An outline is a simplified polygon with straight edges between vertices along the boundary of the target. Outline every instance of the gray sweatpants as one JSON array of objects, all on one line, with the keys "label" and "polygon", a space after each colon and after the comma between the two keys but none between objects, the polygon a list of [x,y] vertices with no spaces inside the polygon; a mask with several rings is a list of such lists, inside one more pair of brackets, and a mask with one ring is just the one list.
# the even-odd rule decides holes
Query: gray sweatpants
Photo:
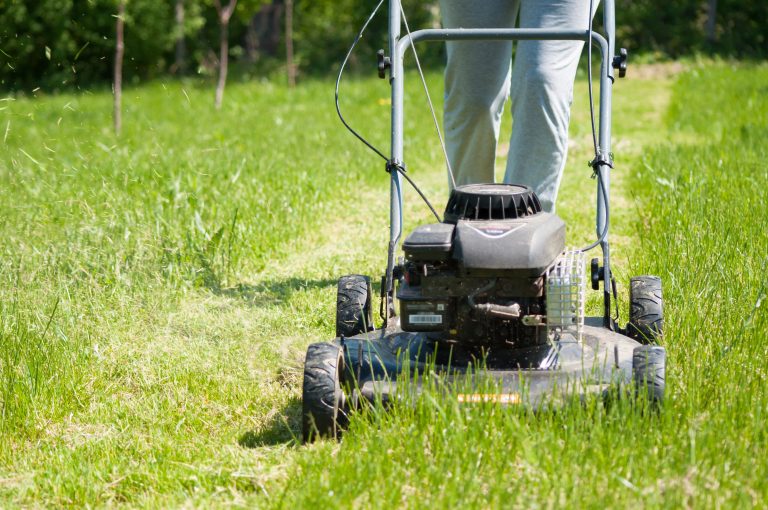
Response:
[{"label": "gray sweatpants", "polygon": [[[513,125],[504,182],[530,185],[536,192],[545,210],[553,211],[567,153],[568,128],[575,76],[583,43],[578,41],[519,41],[517,46],[514,68],[511,69],[512,41],[453,41],[447,43],[447,65],[445,75],[445,107],[444,119],[447,150],[457,185],[494,181],[494,162],[504,104],[511,91]],[[445,28],[513,28],[519,11],[519,27],[524,28],[538,28],[587,29],[589,0],[439,0]]]}]

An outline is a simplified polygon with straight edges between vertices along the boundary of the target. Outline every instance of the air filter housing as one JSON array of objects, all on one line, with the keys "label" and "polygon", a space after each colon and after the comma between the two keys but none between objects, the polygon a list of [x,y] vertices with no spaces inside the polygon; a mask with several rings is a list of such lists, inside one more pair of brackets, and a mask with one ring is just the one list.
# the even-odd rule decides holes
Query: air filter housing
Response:
[{"label": "air filter housing", "polygon": [[542,210],[540,201],[532,189],[527,186],[510,184],[470,184],[457,187],[452,190],[444,215],[444,222],[449,223],[455,223],[460,220],[475,221],[504,220],[516,219],[536,215]]}]

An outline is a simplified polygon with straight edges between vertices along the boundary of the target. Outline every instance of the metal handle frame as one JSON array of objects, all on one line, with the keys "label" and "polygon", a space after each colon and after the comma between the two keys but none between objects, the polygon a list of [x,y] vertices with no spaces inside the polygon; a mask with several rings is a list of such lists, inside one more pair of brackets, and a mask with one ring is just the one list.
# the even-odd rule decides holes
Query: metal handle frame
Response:
[{"label": "metal handle frame", "polygon": [[[390,84],[391,88],[391,159],[387,167],[394,165],[404,166],[403,144],[404,76],[403,62],[405,53],[412,43],[424,41],[499,40],[579,40],[599,47],[601,58],[600,74],[598,147],[601,155],[609,156],[611,147],[611,110],[613,75],[612,61],[614,53],[615,29],[614,0],[604,0],[603,7],[605,36],[593,31],[586,30],[538,29],[504,29],[500,28],[472,29],[428,29],[415,31],[401,38],[402,13],[400,0],[389,0],[389,50],[391,62]],[[402,179],[398,171],[391,171],[390,200],[390,236],[387,269],[385,280],[386,313],[384,317],[385,323],[394,316],[393,287],[393,274],[396,250],[402,235],[402,212],[403,208]],[[603,256],[604,310],[603,322],[606,327],[612,328],[610,315],[611,305],[611,280],[609,240],[607,231],[600,244]],[[598,158],[596,169],[600,176],[607,200],[610,195],[610,157]],[[597,187],[596,230],[598,236],[605,230],[607,218],[603,194]]]}]

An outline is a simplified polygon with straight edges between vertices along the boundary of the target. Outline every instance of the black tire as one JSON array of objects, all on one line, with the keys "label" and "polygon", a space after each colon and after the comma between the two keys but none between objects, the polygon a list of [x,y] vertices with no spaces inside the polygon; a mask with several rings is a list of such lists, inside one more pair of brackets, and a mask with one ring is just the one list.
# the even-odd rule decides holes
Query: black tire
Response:
[{"label": "black tire", "polygon": [[635,348],[633,352],[633,379],[637,396],[646,395],[649,403],[655,406],[657,406],[663,403],[665,390],[666,353],[664,347],[652,345],[644,345]]},{"label": "black tire", "polygon": [[309,346],[305,360],[302,399],[302,436],[305,443],[319,438],[329,437],[338,438],[341,431],[347,424],[347,412],[345,406],[345,397],[341,385],[341,379],[344,369],[343,351],[338,345],[327,343],[316,343]]},{"label": "black tire", "polygon": [[654,276],[639,276],[631,279],[630,284],[630,307],[629,322],[627,326],[627,335],[643,344],[654,344],[663,334],[663,303],[661,278]]},{"label": "black tire", "polygon": [[360,275],[348,275],[340,278],[338,282],[337,293],[336,322],[336,336],[350,337],[365,332],[373,330],[371,299],[372,292],[370,279],[366,276]]}]

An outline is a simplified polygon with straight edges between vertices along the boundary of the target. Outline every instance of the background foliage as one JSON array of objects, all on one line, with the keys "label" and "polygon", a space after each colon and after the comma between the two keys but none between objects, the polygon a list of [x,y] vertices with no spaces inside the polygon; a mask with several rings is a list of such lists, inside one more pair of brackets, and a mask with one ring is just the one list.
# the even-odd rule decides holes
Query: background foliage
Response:
[{"label": "background foliage", "polygon": [[[114,45],[116,0],[41,0],[34,2],[0,0],[0,89],[27,92],[39,87],[45,90],[83,88],[110,84]],[[662,58],[704,52],[737,57],[765,57],[768,50],[768,3],[763,0],[680,0],[673,2],[658,0],[617,0],[618,42],[635,53],[650,53]],[[176,42],[182,35],[186,48],[186,69],[189,74],[205,77],[212,75],[217,65],[218,31],[215,10],[207,0],[184,0],[185,15],[183,25],[177,25],[174,17],[175,1],[129,0],[127,9],[125,75],[129,83],[181,71],[174,63]],[[295,0],[294,33],[297,63],[301,74],[324,74],[333,70],[375,3],[370,0]],[[263,75],[283,69],[285,0],[242,0],[230,26],[231,54],[241,75]],[[353,66],[372,65],[375,51],[386,44],[385,12],[381,12],[361,42]],[[436,2],[405,0],[404,5],[412,29],[440,23]],[[441,63],[441,47],[433,44],[423,58],[428,62]],[[711,5],[716,3],[714,31],[707,37],[707,25]]]},{"label": "background foliage", "polygon": [[[761,0],[738,1],[734,0],[678,0],[671,2],[660,0],[616,0],[617,36],[618,43],[637,52],[657,52],[666,57],[676,57],[697,52],[706,52],[731,57],[764,58],[768,53],[768,2]],[[716,5],[716,10],[712,38],[708,39],[707,22],[711,5]]]}]

